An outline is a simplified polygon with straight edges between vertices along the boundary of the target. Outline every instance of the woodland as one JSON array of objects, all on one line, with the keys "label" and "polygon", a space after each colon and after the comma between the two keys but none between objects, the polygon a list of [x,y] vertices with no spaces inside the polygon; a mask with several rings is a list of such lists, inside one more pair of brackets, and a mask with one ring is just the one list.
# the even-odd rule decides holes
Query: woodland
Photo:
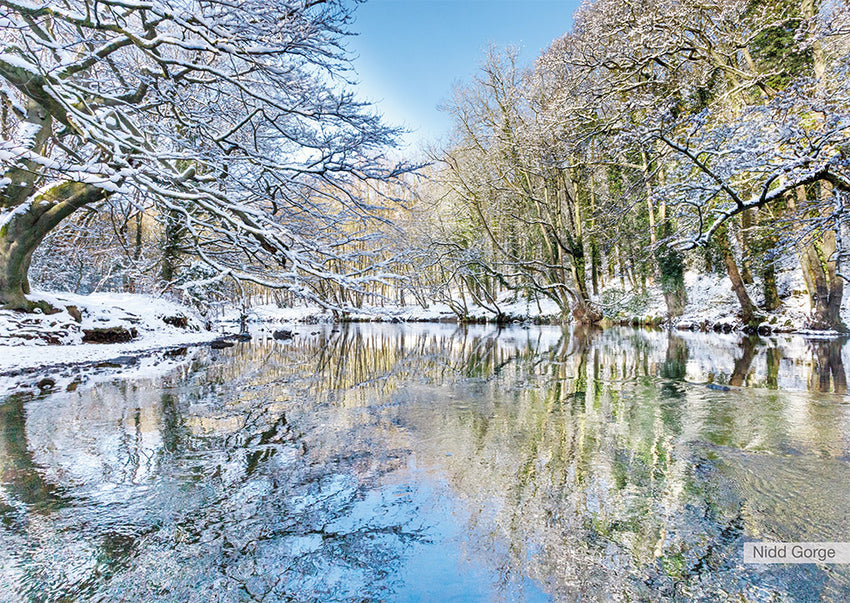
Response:
[{"label": "woodland", "polygon": [[[850,448],[847,391],[850,244],[850,0],[585,0],[564,32],[529,64],[516,48],[483,50],[475,76],[457,85],[441,106],[454,124],[445,136],[418,150],[362,96],[351,48],[360,0],[0,0],[0,601],[850,601]],[[747,560],[755,545],[838,551],[837,557]]]},{"label": "woodland", "polygon": [[342,0],[0,1],[0,304],[13,310],[52,312],[49,304],[28,297],[32,288],[71,292],[116,291],[169,295],[206,313],[219,304],[246,306],[265,299],[284,307],[304,303],[331,309],[339,319],[362,307],[448,305],[461,321],[473,305],[490,309],[498,321],[505,296],[555,304],[563,322],[599,323],[619,301],[660,287],[668,319],[681,315],[688,302],[684,277],[688,270],[730,280],[741,326],[754,326],[782,304],[776,272],[789,266],[800,271],[811,306],[807,328],[844,331],[841,313],[845,282],[850,276],[850,78],[850,7],[842,0],[597,0],[581,5],[573,25],[528,67],[519,64],[515,49],[491,48],[474,79],[459,85],[443,108],[454,118],[451,136],[430,145],[426,155],[406,157],[396,149],[401,131],[386,124],[371,105],[358,100],[347,44],[357,4]]}]

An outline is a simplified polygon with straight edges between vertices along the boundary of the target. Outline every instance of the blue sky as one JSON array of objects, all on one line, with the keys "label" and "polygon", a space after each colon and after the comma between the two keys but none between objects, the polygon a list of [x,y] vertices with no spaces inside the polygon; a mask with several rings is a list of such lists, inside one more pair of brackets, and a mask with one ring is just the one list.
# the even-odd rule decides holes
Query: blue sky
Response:
[{"label": "blue sky", "polygon": [[455,82],[471,80],[491,43],[500,46],[515,45],[521,49],[520,60],[529,65],[555,39],[571,28],[573,14],[580,0],[368,0],[357,8],[353,30],[359,34],[349,40],[349,48],[357,58],[354,63],[358,76],[360,97],[374,102],[390,124],[403,126],[416,131],[405,137],[413,151],[424,142],[445,136],[450,127],[450,118],[436,109],[438,105],[449,98]]}]

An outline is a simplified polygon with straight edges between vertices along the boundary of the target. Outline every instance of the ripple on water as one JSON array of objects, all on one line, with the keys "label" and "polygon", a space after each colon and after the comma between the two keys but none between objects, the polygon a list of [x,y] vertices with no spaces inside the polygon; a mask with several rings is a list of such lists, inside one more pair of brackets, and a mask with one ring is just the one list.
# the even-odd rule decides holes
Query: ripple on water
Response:
[{"label": "ripple on water", "polygon": [[[0,407],[0,600],[120,599],[137,601],[342,600],[752,600],[848,600],[850,584],[845,566],[743,566],[742,549],[745,540],[850,541],[850,407],[841,389],[845,351],[840,342],[806,343],[620,329],[581,335],[550,326],[506,330],[422,325],[357,325],[282,345],[254,342],[217,357],[203,351],[174,374],[146,380],[104,381],[44,397],[11,396]],[[839,345],[838,353],[824,353],[823,345]]]}]

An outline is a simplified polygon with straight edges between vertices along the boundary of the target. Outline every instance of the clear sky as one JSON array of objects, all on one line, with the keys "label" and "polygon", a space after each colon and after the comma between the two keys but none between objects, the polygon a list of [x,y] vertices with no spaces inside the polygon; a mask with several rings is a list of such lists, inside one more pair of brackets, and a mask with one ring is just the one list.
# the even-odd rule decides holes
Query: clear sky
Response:
[{"label": "clear sky", "polygon": [[405,138],[414,151],[424,142],[440,138],[448,132],[451,123],[448,115],[437,110],[437,106],[450,97],[454,84],[472,79],[491,43],[501,47],[513,45],[521,49],[520,60],[529,65],[555,39],[572,28],[572,14],[580,4],[579,0],[368,0],[357,8],[353,30],[359,34],[349,40],[348,44],[356,58],[354,65],[358,75],[360,97],[375,102],[388,123],[415,130]]}]

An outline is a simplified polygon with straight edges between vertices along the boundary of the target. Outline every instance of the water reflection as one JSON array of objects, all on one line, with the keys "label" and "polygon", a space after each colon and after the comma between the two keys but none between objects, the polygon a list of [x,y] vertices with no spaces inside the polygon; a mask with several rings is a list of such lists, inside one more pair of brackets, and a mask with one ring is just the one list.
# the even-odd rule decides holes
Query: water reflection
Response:
[{"label": "water reflection", "polygon": [[850,405],[846,404],[843,342],[615,329],[571,332],[552,327],[498,329],[441,325],[356,325],[349,328],[308,328],[291,343],[258,342],[201,354],[165,378],[107,383],[44,397],[11,396],[0,407],[0,599],[60,601],[69,598],[152,601],[327,600],[550,600],[843,600],[850,595],[850,574],[844,566],[743,566],[741,553],[744,540],[850,541]]}]

